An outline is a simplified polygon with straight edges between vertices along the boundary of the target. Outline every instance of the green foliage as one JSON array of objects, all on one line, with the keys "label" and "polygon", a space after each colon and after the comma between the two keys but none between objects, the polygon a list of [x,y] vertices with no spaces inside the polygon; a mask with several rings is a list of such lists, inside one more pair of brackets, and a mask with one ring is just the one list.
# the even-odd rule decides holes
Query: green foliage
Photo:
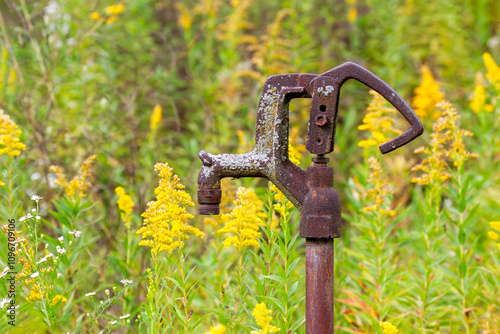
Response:
[{"label": "green foliage", "polygon": [[[203,333],[220,323],[231,333],[248,333],[262,329],[252,314],[256,304],[264,302],[271,311],[272,323],[282,333],[304,333],[304,241],[297,236],[299,214],[261,180],[247,179],[230,183],[251,188],[263,199],[259,246],[240,250],[223,246],[224,237],[197,215],[191,224],[205,231],[205,237],[187,239],[184,251],[154,256],[140,244],[136,232],[142,225],[141,215],[155,195],[154,163],[168,161],[184,182],[188,193],[195,194],[200,149],[219,154],[250,151],[262,81],[270,75],[299,72],[321,73],[345,61],[355,61],[375,72],[409,101],[420,80],[421,65],[428,65],[447,99],[453,102],[462,117],[460,126],[475,134],[464,145],[478,156],[459,165],[447,164],[449,179],[433,185],[412,185],[417,172],[411,170],[423,157],[413,153],[417,146],[428,146],[434,118],[424,117],[425,136],[384,158],[372,149],[359,149],[360,125],[369,97],[365,88],[349,82],[342,90],[334,153],[335,184],[343,202],[343,234],[335,246],[336,326],[344,333],[383,333],[378,323],[389,320],[403,333],[430,331],[445,333],[498,333],[500,320],[500,252],[495,241],[488,237],[489,221],[500,221],[498,202],[500,195],[500,84],[491,79],[480,56],[488,51],[499,64],[500,2],[491,0],[402,0],[339,0],[327,5],[324,1],[198,0],[179,1],[145,0],[115,2],[90,0],[43,1],[8,0],[0,3],[0,108],[22,131],[18,139],[27,146],[18,157],[0,154],[0,214],[4,223],[15,218],[17,230],[26,237],[25,256],[38,273],[47,249],[54,254],[62,247],[66,249],[49,271],[37,277],[51,299],[28,302],[32,285],[24,283],[29,277],[18,278],[16,328],[8,326],[6,308],[0,308],[0,333],[94,332]],[[85,158],[93,154],[98,156],[84,197],[64,195],[51,165],[61,166],[73,176]],[[301,155],[301,169],[310,164],[310,156],[304,149],[309,113],[309,100],[291,102],[292,144]],[[374,187],[368,157],[375,156],[393,193],[384,198],[383,212],[365,209],[373,205],[367,195]],[[114,188],[122,185],[135,203],[129,222],[123,221]],[[469,105],[476,85],[484,85],[489,111],[474,112]],[[32,194],[43,196],[35,212],[42,219],[19,222],[19,218],[33,211]],[[0,302],[8,293],[5,277],[0,277]],[[153,128],[152,112],[158,104],[162,115]],[[7,266],[8,254],[0,250],[0,268]],[[0,247],[7,247],[8,234],[0,233]],[[234,194],[228,196],[227,210],[233,209]],[[134,281],[122,286],[121,279]],[[403,122],[394,125],[404,131]]]}]

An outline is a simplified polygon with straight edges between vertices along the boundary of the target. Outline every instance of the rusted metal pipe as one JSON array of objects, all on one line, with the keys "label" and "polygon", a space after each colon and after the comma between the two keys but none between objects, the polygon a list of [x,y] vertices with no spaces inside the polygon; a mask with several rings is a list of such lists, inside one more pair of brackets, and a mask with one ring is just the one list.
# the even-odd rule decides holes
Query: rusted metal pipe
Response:
[{"label": "rusted metal pipe", "polygon": [[330,334],[334,333],[334,239],[306,239],[305,249],[306,247],[306,334]]}]

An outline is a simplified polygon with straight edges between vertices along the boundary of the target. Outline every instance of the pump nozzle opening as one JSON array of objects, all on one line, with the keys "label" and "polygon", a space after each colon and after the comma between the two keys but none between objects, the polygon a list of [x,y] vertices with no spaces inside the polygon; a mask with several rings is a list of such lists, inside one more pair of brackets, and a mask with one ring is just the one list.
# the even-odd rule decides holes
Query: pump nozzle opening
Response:
[{"label": "pump nozzle opening", "polygon": [[220,205],[218,204],[200,204],[199,207],[199,214],[202,215],[219,215],[220,213]]},{"label": "pump nozzle opening", "polygon": [[202,215],[220,215],[220,207],[222,192],[220,188],[203,188],[198,190],[197,194],[199,206],[199,213]]}]

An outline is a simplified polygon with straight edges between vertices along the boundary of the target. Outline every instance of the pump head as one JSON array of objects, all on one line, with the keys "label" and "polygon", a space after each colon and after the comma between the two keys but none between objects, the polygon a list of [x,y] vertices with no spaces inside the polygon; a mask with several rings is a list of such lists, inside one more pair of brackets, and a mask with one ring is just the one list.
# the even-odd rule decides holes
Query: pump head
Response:
[{"label": "pump head", "polygon": [[[320,75],[310,74],[295,74],[275,75],[268,78],[263,86],[258,107],[255,146],[252,152],[241,154],[226,154],[212,155],[204,151],[199,152],[199,156],[203,164],[198,176],[198,198],[200,214],[218,214],[221,197],[220,180],[225,177],[265,177],[276,185],[300,211],[312,187],[317,187],[313,181],[308,181],[312,175],[317,175],[317,171],[304,171],[290,161],[288,157],[289,117],[289,102],[295,98],[311,98],[311,105],[306,150],[317,155],[314,165],[326,165],[327,158],[323,155],[333,152],[340,89],[347,79],[355,79],[377,92],[395,107],[409,123],[411,127],[401,135],[379,146],[380,151],[384,154],[392,151],[408,143],[423,133],[423,127],[419,119],[405,101],[386,83],[368,70],[354,63],[348,62]],[[333,180],[324,185],[333,189]],[[337,217],[340,213],[340,202],[339,207]]]}]

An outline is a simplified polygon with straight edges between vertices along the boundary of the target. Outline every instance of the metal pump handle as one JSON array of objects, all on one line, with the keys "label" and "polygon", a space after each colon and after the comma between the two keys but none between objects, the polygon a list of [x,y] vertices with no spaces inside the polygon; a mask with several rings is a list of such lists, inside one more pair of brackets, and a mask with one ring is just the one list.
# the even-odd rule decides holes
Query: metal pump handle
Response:
[{"label": "metal pump handle", "polygon": [[396,138],[379,146],[380,151],[384,154],[392,151],[408,143],[423,133],[423,127],[419,119],[410,107],[396,91],[374,74],[363,67],[351,62],[347,62],[317,77],[311,81],[308,91],[312,99],[307,141],[306,148],[309,152],[316,154],[325,154],[333,152],[336,121],[337,116],[339,95],[341,86],[349,79],[354,79],[364,84],[380,94],[400,112],[411,125],[410,129]]}]

